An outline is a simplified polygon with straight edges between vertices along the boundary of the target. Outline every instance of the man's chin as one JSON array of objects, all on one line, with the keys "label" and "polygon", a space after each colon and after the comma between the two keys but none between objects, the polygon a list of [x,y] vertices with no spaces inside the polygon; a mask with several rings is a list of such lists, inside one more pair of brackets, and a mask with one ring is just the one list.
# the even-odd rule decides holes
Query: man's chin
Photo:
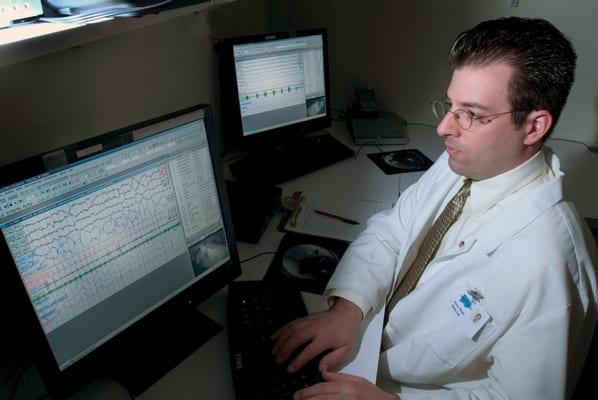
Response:
[{"label": "man's chin", "polygon": [[467,176],[466,172],[466,168],[460,163],[454,159],[449,154],[448,164],[452,171],[458,175]]}]

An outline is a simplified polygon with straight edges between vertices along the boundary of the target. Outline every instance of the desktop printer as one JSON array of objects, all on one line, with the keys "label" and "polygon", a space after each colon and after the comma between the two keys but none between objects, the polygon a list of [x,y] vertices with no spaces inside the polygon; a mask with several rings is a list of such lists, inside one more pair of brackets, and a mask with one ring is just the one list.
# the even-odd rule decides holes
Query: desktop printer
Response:
[{"label": "desktop printer", "polygon": [[409,140],[406,121],[394,112],[389,112],[381,111],[377,117],[371,117],[351,116],[348,121],[350,130],[353,140],[356,145],[378,144],[387,145],[403,145],[408,144]]}]

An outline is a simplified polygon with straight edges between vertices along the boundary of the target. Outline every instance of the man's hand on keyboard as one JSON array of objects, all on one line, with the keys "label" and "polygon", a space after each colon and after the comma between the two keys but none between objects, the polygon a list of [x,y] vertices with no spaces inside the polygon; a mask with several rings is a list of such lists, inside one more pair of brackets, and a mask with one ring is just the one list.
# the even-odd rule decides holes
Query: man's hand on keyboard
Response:
[{"label": "man's hand on keyboard", "polygon": [[365,379],[351,375],[331,372],[325,370],[321,372],[326,382],[319,383],[296,392],[293,398],[295,400],[319,399],[319,398],[344,400],[348,399],[363,400],[401,400],[398,396],[383,391]]},{"label": "man's hand on keyboard", "polygon": [[324,371],[339,365],[350,356],[358,341],[360,326],[363,316],[361,311],[355,304],[338,297],[331,309],[323,312],[313,314],[296,320],[282,327],[273,334],[271,338],[275,341],[272,351],[277,363],[281,364],[287,361],[291,355],[304,345],[302,350],[290,363],[287,368],[289,372],[294,372],[300,369],[308,362],[325,351],[329,351],[321,360],[319,366],[320,371]]}]

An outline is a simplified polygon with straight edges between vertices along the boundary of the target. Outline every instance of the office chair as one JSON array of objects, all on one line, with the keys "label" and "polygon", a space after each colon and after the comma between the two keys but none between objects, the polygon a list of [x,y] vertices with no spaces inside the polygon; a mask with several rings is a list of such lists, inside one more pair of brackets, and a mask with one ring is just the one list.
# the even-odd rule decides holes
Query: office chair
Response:
[{"label": "office chair", "polygon": [[[572,396],[572,400],[588,398],[587,393],[592,393],[596,387],[596,373],[594,372],[598,370],[598,329],[595,329],[583,368],[575,388]],[[598,246],[598,219],[586,218],[589,227]]]}]

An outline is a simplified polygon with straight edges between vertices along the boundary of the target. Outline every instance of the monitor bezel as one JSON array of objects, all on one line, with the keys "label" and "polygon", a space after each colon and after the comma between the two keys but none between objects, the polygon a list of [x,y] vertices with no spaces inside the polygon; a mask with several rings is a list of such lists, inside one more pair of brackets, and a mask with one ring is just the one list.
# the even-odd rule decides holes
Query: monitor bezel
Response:
[{"label": "monitor bezel", "polygon": [[[222,115],[222,125],[229,141],[233,147],[256,149],[285,145],[316,131],[323,130],[331,127],[332,116],[329,77],[328,46],[327,31],[324,27],[293,32],[278,32],[228,38],[218,44],[217,49],[219,56],[219,68],[222,96],[221,101],[223,110]],[[255,133],[248,135],[243,134],[240,105],[238,99],[239,95],[233,50],[233,46],[244,44],[265,42],[314,35],[322,36],[323,54],[323,63],[326,112],[323,116],[305,121],[301,121]]]},{"label": "monitor bezel", "polygon": [[[132,125],[63,147],[70,163],[82,160],[97,154],[76,158],[77,151],[100,143],[105,147],[101,152],[109,151],[126,143],[115,145],[123,134],[160,122],[197,111],[204,121],[208,140],[208,144],[221,208],[225,233],[227,238],[230,260],[206,275],[151,311],[82,358],[61,371],[58,366],[29,296],[12,257],[4,236],[0,233],[0,261],[0,276],[6,276],[5,286],[10,292],[7,298],[14,299],[13,305],[18,315],[18,322],[26,341],[31,341],[33,345],[33,357],[49,392],[54,396],[60,397],[67,396],[83,385],[96,374],[98,369],[108,363],[112,353],[111,349],[116,348],[120,345],[119,341],[133,331],[143,331],[142,326],[159,315],[171,314],[169,310],[197,305],[220,290],[242,273],[233,228],[231,215],[218,150],[218,138],[214,128],[211,105],[200,104]],[[31,177],[48,172],[42,157],[57,150],[53,150],[48,152],[6,165],[0,167],[0,187],[4,187]]]}]

